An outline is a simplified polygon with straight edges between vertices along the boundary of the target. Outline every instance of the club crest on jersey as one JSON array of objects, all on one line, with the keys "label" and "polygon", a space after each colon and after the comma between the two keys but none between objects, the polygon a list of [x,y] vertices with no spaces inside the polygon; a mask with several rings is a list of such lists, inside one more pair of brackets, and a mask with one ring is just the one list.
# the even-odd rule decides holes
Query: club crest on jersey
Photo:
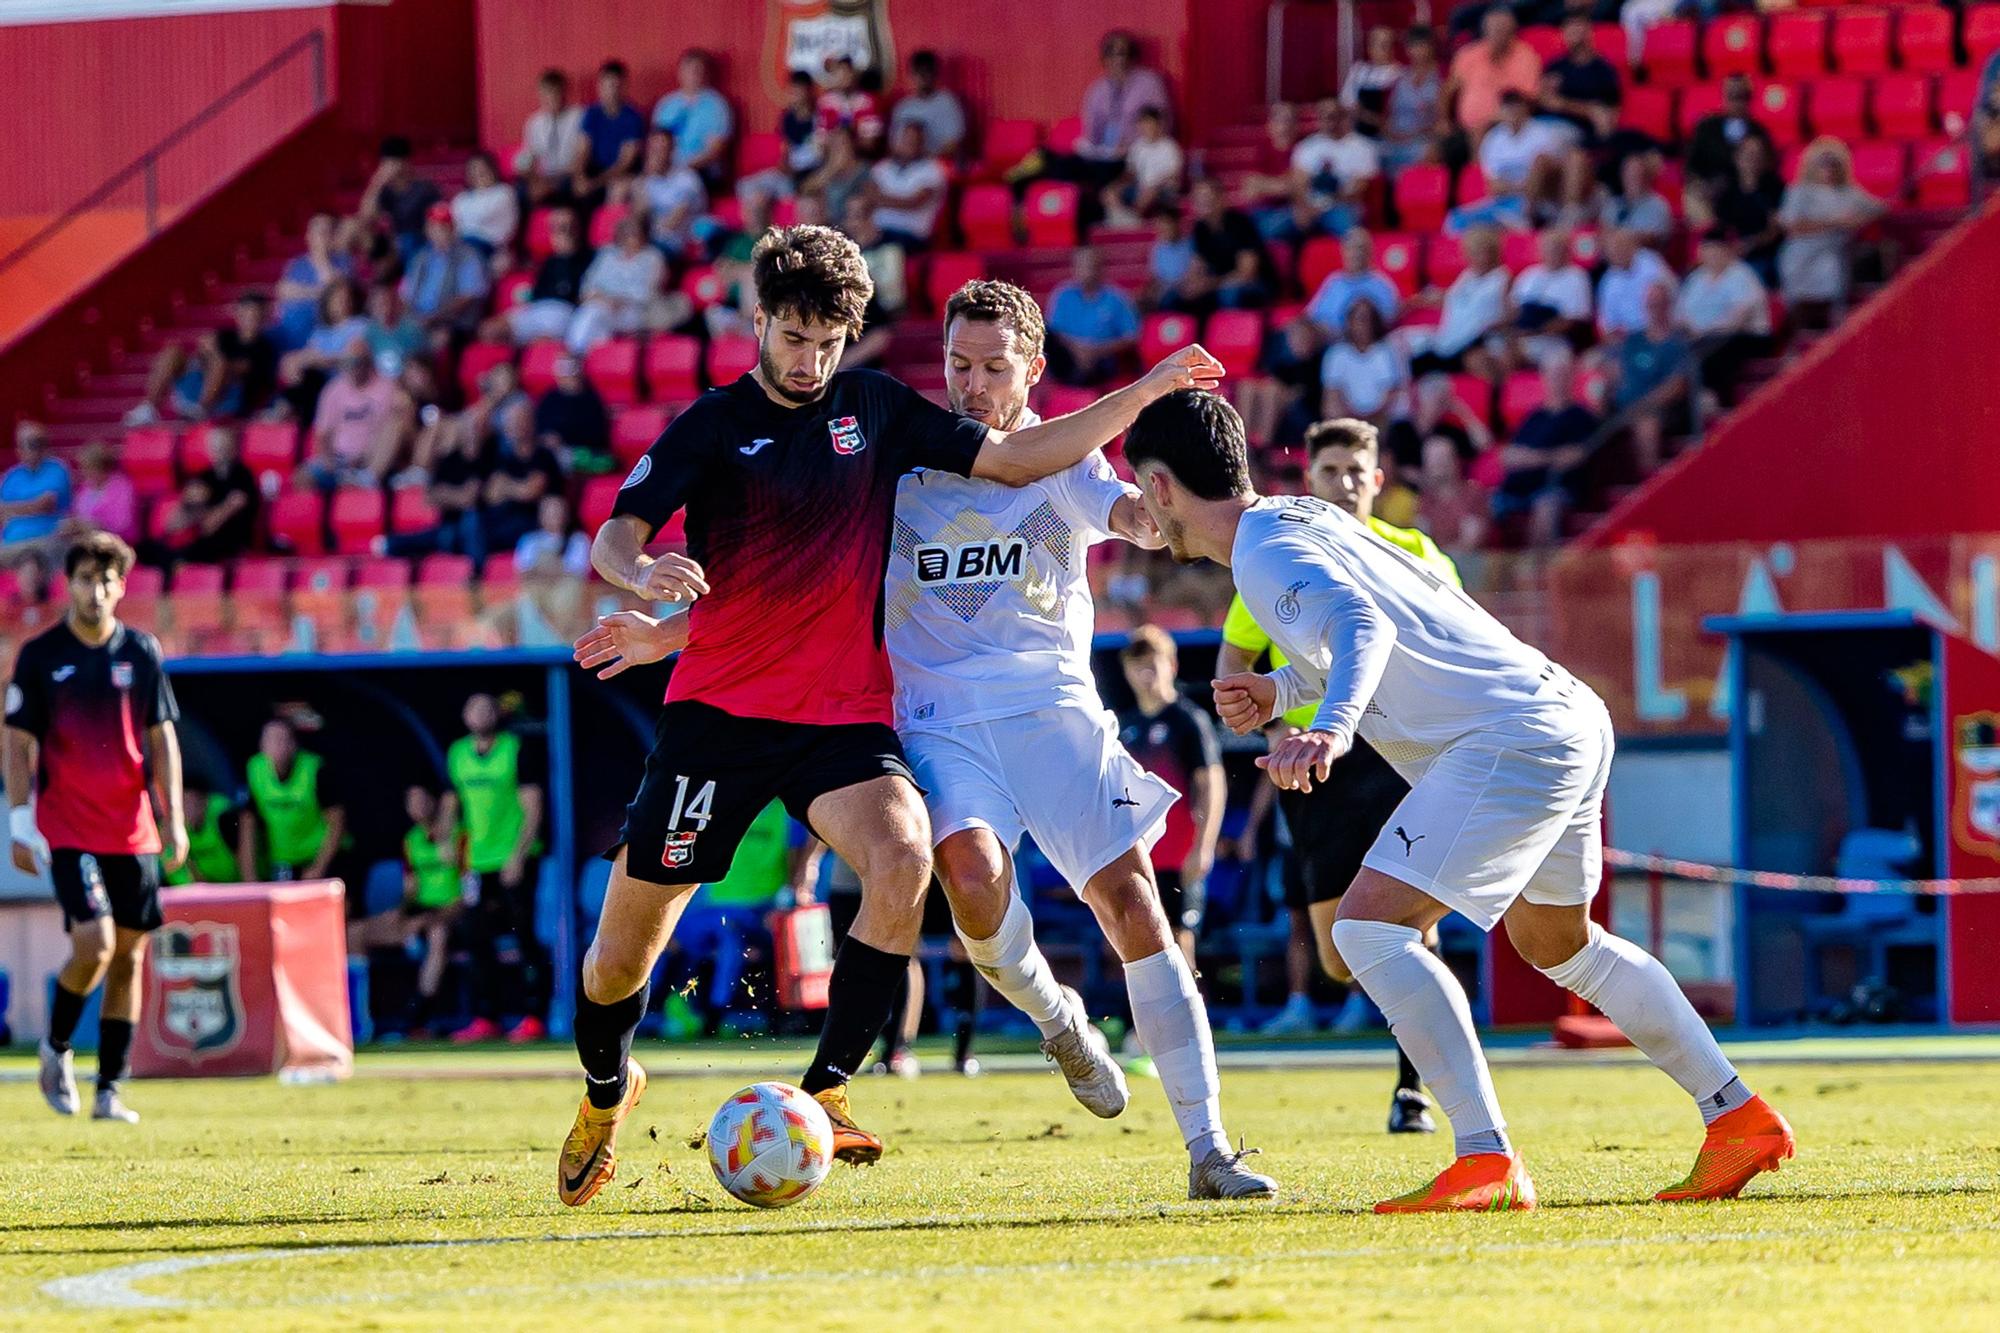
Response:
[{"label": "club crest on jersey", "polygon": [[866,441],[861,431],[857,417],[846,416],[830,420],[829,429],[834,451],[841,455],[853,455],[862,452],[866,446]]},{"label": "club crest on jersey", "polygon": [[159,931],[147,967],[153,983],[148,1015],[157,1015],[156,1037],[160,1045],[198,1060],[227,1053],[238,1045],[243,1033],[237,930],[233,924],[171,922]]},{"label": "club crest on jersey", "polygon": [[1291,584],[1277,601],[1275,610],[1278,618],[1283,624],[1292,624],[1297,620],[1301,610],[1298,594],[1307,586],[1305,580]]},{"label": "club crest on jersey", "polygon": [[675,869],[687,866],[693,859],[698,832],[693,831],[681,832],[670,832],[665,835],[662,863],[666,868]]},{"label": "club crest on jersey", "polygon": [[134,668],[131,662],[112,662],[110,676],[113,687],[120,690],[130,690],[134,683]]}]

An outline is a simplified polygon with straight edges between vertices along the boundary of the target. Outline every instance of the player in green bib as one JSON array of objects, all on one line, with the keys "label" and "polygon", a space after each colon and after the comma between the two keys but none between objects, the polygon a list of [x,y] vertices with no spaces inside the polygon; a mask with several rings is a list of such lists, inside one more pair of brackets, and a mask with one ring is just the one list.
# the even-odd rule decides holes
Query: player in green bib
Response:
[{"label": "player in green bib", "polygon": [[183,780],[184,806],[188,816],[189,850],[186,862],[164,877],[170,887],[192,883],[231,884],[255,878],[255,845],[245,849],[241,843],[241,803],[223,794],[206,789],[194,774]]},{"label": "player in green bib", "polygon": [[[1262,1030],[1269,1035],[1304,1035],[1317,1025],[1308,990],[1314,953],[1327,976],[1351,986],[1352,977],[1333,945],[1331,930],[1341,896],[1359,871],[1364,855],[1410,787],[1367,743],[1357,738],[1351,752],[1336,765],[1330,782],[1317,784],[1310,793],[1277,790],[1271,783],[1257,784],[1244,841],[1251,847],[1273,800],[1284,813],[1294,846],[1285,866],[1285,894],[1292,925],[1287,961],[1290,996],[1284,1009]],[[1385,523],[1371,512],[1385,481],[1376,428],[1363,420],[1344,418],[1317,423],[1306,432],[1311,493],[1354,514],[1377,535],[1431,567],[1456,587],[1461,580],[1451,560],[1426,533]],[[1233,600],[1225,621],[1217,668],[1218,678],[1252,669],[1267,654],[1275,671],[1287,662],[1238,597]],[[1415,1066],[1400,1052],[1399,1078],[1389,1119],[1390,1132],[1431,1132],[1435,1129]],[[1275,731],[1309,729],[1318,704],[1290,711],[1271,726]],[[1349,1004],[1362,1004],[1360,990],[1351,989]],[[1436,948],[1435,931],[1426,942]]]},{"label": "player in green bib", "polygon": [[474,1018],[452,1038],[461,1043],[488,1040],[503,1034],[517,1044],[546,1036],[545,1022],[552,981],[549,957],[535,929],[536,863],[544,807],[541,747],[501,727],[501,712],[493,696],[481,693],[468,698],[462,714],[468,734],[451,743],[445,761],[456,812],[465,830],[467,871],[478,878],[478,900],[469,925],[474,958]]},{"label": "player in green bib", "polygon": [[404,868],[402,901],[398,906],[349,923],[347,948],[351,957],[362,957],[372,950],[403,951],[412,939],[421,938],[425,948],[410,999],[406,1029],[410,1036],[425,1036],[449,954],[449,932],[459,916],[463,896],[464,846],[453,802],[443,802],[428,788],[416,784],[406,790],[405,809],[410,825],[403,838]]},{"label": "player in green bib", "polygon": [[[248,761],[246,776],[261,861],[265,873],[277,880],[321,879],[336,873],[335,863],[346,841],[345,807],[331,794],[322,757],[300,747],[296,728],[286,719],[275,719],[264,726],[258,752]],[[350,919],[359,915],[363,889],[353,875],[345,875]]]}]

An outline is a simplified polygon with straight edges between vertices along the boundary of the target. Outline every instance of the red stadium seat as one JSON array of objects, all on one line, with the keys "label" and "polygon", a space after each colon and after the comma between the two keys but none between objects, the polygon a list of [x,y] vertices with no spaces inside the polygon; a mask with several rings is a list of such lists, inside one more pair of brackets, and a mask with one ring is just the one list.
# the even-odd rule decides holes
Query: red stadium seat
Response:
[{"label": "red stadium seat", "polygon": [[538,399],[555,385],[555,361],[569,354],[563,343],[552,338],[531,342],[523,351],[520,366],[520,380],[522,388],[531,396]]},{"label": "red stadium seat", "polygon": [[1852,149],[1855,183],[1870,194],[1893,204],[1902,202],[1908,190],[1910,148],[1905,142],[1867,141],[1858,144]]},{"label": "red stadium seat", "polygon": [[481,570],[480,580],[483,593],[490,598],[494,596],[511,596],[518,587],[519,575],[513,552],[507,551],[489,556]]},{"label": "red stadium seat", "polygon": [[178,485],[175,468],[176,435],[170,426],[148,426],[131,429],[126,432],[121,453],[121,467],[131,478],[135,489],[141,496],[166,494],[176,490]]},{"label": "red stadium seat", "polygon": [[747,335],[731,335],[712,340],[707,353],[707,371],[709,383],[716,386],[728,385],[753,369],[758,363],[759,351],[756,339]]},{"label": "red stadium seat", "polygon": [[1455,397],[1478,415],[1480,419],[1490,425],[1492,421],[1493,386],[1486,380],[1475,375],[1461,373],[1450,376]]},{"label": "red stadium seat", "polygon": [[1640,62],[1650,84],[1663,87],[1682,86],[1696,81],[1696,55],[1699,42],[1697,26],[1693,20],[1677,19],[1653,25],[1646,30]]},{"label": "red stadium seat", "polygon": [[601,476],[588,479],[582,489],[578,511],[578,520],[584,532],[594,534],[612,514],[623,478],[615,476]]},{"label": "red stadium seat", "polygon": [[385,532],[385,507],[382,491],[370,487],[346,487],[334,492],[330,516],[336,551],[342,554],[366,554],[373,539]]},{"label": "red stadium seat", "polygon": [[1300,290],[1310,296],[1316,293],[1326,277],[1339,269],[1342,263],[1341,246],[1338,238],[1330,236],[1315,236],[1305,242],[1298,255],[1298,279]]},{"label": "red stadium seat", "polygon": [[1083,133],[1083,125],[1080,117],[1065,117],[1053,123],[1049,129],[1046,141],[1047,147],[1053,152],[1059,154],[1070,154]]},{"label": "red stadium seat", "polygon": [[925,275],[925,290],[933,310],[941,313],[951,296],[967,283],[986,276],[986,262],[977,254],[946,252],[930,256]]},{"label": "red stadium seat", "polygon": [[1500,412],[1502,427],[1510,434],[1519,428],[1529,415],[1544,404],[1546,395],[1540,371],[1516,371],[1507,377],[1502,385],[1500,399]]},{"label": "red stadium seat", "polygon": [[1723,104],[1723,92],[1720,84],[1711,83],[1688,87],[1681,91],[1678,104],[1677,117],[1680,132],[1679,137],[1684,141],[1688,140],[1703,119],[1722,110]]},{"label": "red stadium seat", "polygon": [[1620,120],[1622,124],[1646,134],[1662,143],[1671,143],[1676,139],[1674,94],[1672,90],[1642,85],[1625,88]]},{"label": "red stadium seat", "polygon": [[1180,313],[1166,312],[1146,316],[1142,325],[1139,343],[1139,354],[1142,364],[1152,366],[1174,351],[1198,340],[1199,326],[1192,316]]},{"label": "red stadium seat", "polygon": [[289,422],[256,422],[243,426],[240,444],[241,460],[262,486],[266,477],[275,476],[282,482],[289,479],[298,464],[298,429]]},{"label": "red stadium seat", "polygon": [[1448,170],[1440,164],[1418,163],[1405,168],[1395,179],[1393,193],[1396,214],[1403,229],[1415,232],[1432,232],[1442,227],[1448,208],[1450,181]]},{"label": "red stadium seat", "polygon": [[[725,228],[732,231],[744,230],[744,219],[741,200],[733,195],[713,202],[708,214]],[[775,213],[776,200],[773,203],[772,224],[782,226],[787,224],[779,221]]]},{"label": "red stadium seat", "polygon": [[[1708,75],[1712,79],[1738,73],[1753,75],[1761,73],[1762,22],[1756,15],[1736,14],[1710,20],[1702,34],[1703,53]],[[1654,29],[1648,32],[1647,44],[1650,49]]]},{"label": "red stadium seat", "polygon": [[966,247],[978,250],[1005,250],[1013,247],[1014,200],[1011,188],[1000,184],[975,184],[965,190],[959,209],[959,226]]},{"label": "red stadium seat", "polygon": [[1899,66],[1907,71],[1937,73],[1952,68],[1954,64],[1953,17],[1950,10],[1941,5],[1907,5],[1897,10],[1896,45]]},{"label": "red stadium seat", "polygon": [[1891,15],[1885,10],[1842,7],[1832,18],[1831,48],[1833,67],[1841,73],[1849,75],[1872,75],[1887,72],[1891,67]]},{"label": "red stadium seat", "polygon": [[1827,20],[1825,13],[1809,12],[1778,13],[1771,17],[1766,36],[1766,50],[1773,76],[1784,79],[1810,79],[1827,71]]},{"label": "red stadium seat", "polygon": [[592,214],[588,232],[588,242],[595,249],[611,245],[617,224],[632,213],[628,204],[606,202]]},{"label": "red stadium seat", "polygon": [[1264,319],[1262,313],[1253,310],[1221,309],[1210,316],[1202,338],[1203,345],[1221,362],[1230,376],[1248,376],[1254,374],[1261,351],[1264,331]]},{"label": "red stadium seat", "polygon": [[1796,183],[1803,160],[1805,146],[1796,144],[1782,149],[1779,154],[1777,168],[1781,179],[1788,184]]},{"label": "red stadium seat", "polygon": [[416,581],[419,586],[469,586],[473,578],[473,561],[464,555],[439,553],[424,557],[418,564]]},{"label": "red stadium seat", "polygon": [[434,554],[423,558],[418,566],[416,583],[412,595],[426,645],[436,647],[456,647],[465,645],[467,631],[474,619],[476,610],[473,597],[474,569],[470,557],[456,554]]},{"label": "red stadium seat", "polygon": [[515,350],[512,345],[504,343],[474,342],[465,347],[459,359],[459,376],[460,386],[466,399],[471,400],[479,397],[479,380],[494,365],[514,361]]},{"label": "red stadium seat", "polygon": [[208,424],[196,424],[189,429],[180,437],[176,447],[175,460],[179,474],[185,478],[208,471],[212,465],[208,448],[208,436],[210,431],[219,428]]},{"label": "red stadium seat", "polygon": [[275,635],[286,629],[288,622],[285,594],[289,576],[289,562],[282,559],[247,558],[236,561],[230,572],[228,615],[233,628],[242,631],[268,632]]},{"label": "red stadium seat", "polygon": [[175,566],[171,583],[171,591],[175,596],[188,595],[210,595],[219,594],[224,590],[225,572],[222,566],[209,564],[183,564]]},{"label": "red stadium seat", "polygon": [[637,406],[615,414],[612,421],[611,444],[614,457],[622,467],[629,470],[657,439],[672,419],[673,413],[665,406]]},{"label": "red stadium seat", "polygon": [[1456,182],[1455,200],[1460,207],[1489,198],[1491,192],[1482,168],[1475,162],[1470,162],[1461,169]]},{"label": "red stadium seat", "polygon": [[[289,587],[295,591],[322,593],[344,591],[349,585],[354,568],[349,560],[333,557],[314,558],[289,563]],[[377,561],[377,563],[402,563]]]},{"label": "red stadium seat", "polygon": [[352,568],[352,585],[354,589],[385,589],[398,590],[407,588],[411,580],[411,566],[408,561],[397,558],[380,557],[363,559],[355,562]]},{"label": "red stadium seat", "polygon": [[1038,147],[1041,139],[1041,126],[1037,121],[1021,119],[1003,119],[989,122],[983,136],[982,163],[987,173],[996,175],[1019,163]]},{"label": "red stadium seat", "polygon": [[1956,137],[1966,132],[1976,104],[1982,72],[1977,69],[1959,69],[1942,75],[1938,80],[1937,93],[1937,109],[1942,128],[1947,135]]},{"label": "red stadium seat", "polygon": [[1539,262],[1538,238],[1535,232],[1510,230],[1502,234],[1501,258],[1503,265],[1514,275]]},{"label": "red stadium seat", "polygon": [[639,344],[634,338],[612,338],[590,349],[584,360],[585,375],[607,405],[613,407],[627,406],[639,402]]},{"label": "red stadium seat", "polygon": [[1882,138],[1909,140],[1926,138],[1933,132],[1932,83],[1928,77],[1920,74],[1888,74],[1874,80],[1871,101],[1871,111],[1877,134]]},{"label": "red stadium seat", "polygon": [[1868,85],[1859,78],[1838,77],[1825,79],[1810,85],[1809,115],[1814,133],[1834,136],[1851,143],[1866,136],[1866,105]]},{"label": "red stadium seat", "polygon": [[1408,233],[1386,233],[1376,236],[1376,253],[1377,265],[1394,283],[1400,295],[1407,300],[1421,290],[1421,267],[1418,238]]},{"label": "red stadium seat", "polygon": [[1594,271],[1602,259],[1602,240],[1596,227],[1577,228],[1572,234],[1570,251],[1571,261],[1588,271]]},{"label": "red stadium seat", "polygon": [[1074,247],[1078,240],[1078,216],[1080,192],[1077,186],[1063,182],[1041,181],[1030,187],[1025,198],[1023,210],[1026,241],[1029,246]]},{"label": "red stadium seat", "polygon": [[1557,59],[1564,53],[1565,43],[1560,28],[1553,26],[1530,26],[1519,29],[1520,39],[1538,54],[1545,66]]},{"label": "red stadium seat", "polygon": [[1464,270],[1466,266],[1460,238],[1454,234],[1440,233],[1429,239],[1426,249],[1426,278],[1429,285],[1446,289]]},{"label": "red stadium seat", "polygon": [[2000,5],[1984,4],[1968,7],[1964,13],[1963,37],[1970,68],[1981,71],[1993,52],[2000,47]]},{"label": "red stadium seat", "polygon": [[155,566],[137,565],[129,572],[125,581],[125,592],[118,608],[118,615],[121,620],[149,630],[155,629],[158,616],[158,604],[164,590],[165,579],[163,570]]},{"label": "red stadium seat", "polygon": [[699,370],[702,352],[700,341],[688,335],[668,334],[654,336],[648,343],[645,354],[645,375],[652,399],[665,402],[683,402],[692,400],[700,394]]},{"label": "red stadium seat", "polygon": [[688,270],[681,280],[680,289],[689,296],[698,312],[721,303],[728,298],[728,285],[712,266],[703,266]]},{"label": "red stadium seat", "polygon": [[498,279],[495,285],[494,307],[497,312],[505,312],[530,300],[534,279],[532,274],[518,271],[509,273]]},{"label": "red stadium seat", "polygon": [[318,491],[286,491],[273,499],[267,509],[270,535],[275,546],[305,555],[319,555],[325,552],[323,527],[325,515],[324,503]]},{"label": "red stadium seat", "polygon": [[551,231],[554,209],[545,207],[533,210],[528,217],[525,235],[525,243],[530,259],[538,262],[553,253]]},{"label": "red stadium seat", "polygon": [[1593,28],[1593,44],[1600,55],[1618,70],[1629,92],[1631,66],[1628,37],[1622,25],[1614,22],[1596,23]]},{"label": "red stadium seat", "polygon": [[748,176],[782,166],[785,158],[785,146],[781,135],[774,132],[743,133],[737,144],[736,167],[738,176]]},{"label": "red stadium seat", "polygon": [[1962,141],[1937,140],[1918,147],[1914,169],[1915,204],[1923,208],[1965,208],[1970,202],[1970,166],[1966,146]]},{"label": "red stadium seat", "polygon": [[1797,90],[1790,85],[1776,82],[1764,82],[1756,90],[1753,103],[1753,117],[1771,133],[1775,145],[1782,147],[1803,141],[1802,114],[1803,101]]},{"label": "red stadium seat", "polygon": [[389,518],[390,529],[393,533],[402,534],[429,529],[437,524],[440,516],[429,500],[425,488],[418,486],[403,486],[393,490]]}]

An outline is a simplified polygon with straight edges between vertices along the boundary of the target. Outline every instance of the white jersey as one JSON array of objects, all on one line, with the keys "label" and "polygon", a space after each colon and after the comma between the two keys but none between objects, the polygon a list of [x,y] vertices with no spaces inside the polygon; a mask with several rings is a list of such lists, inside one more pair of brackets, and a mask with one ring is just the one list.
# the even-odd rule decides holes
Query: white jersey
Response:
[{"label": "white jersey", "polygon": [[1457,587],[1344,511],[1311,497],[1260,498],[1242,517],[1232,549],[1233,577],[1250,611],[1292,662],[1277,674],[1280,711],[1323,698],[1315,728],[1362,736],[1405,775],[1459,738],[1496,728],[1526,736],[1567,737],[1579,728],[1577,706],[1595,697],[1546,656],[1521,641]]},{"label": "white jersey", "polygon": [[[1069,469],[1022,487],[924,469],[899,480],[885,592],[885,635],[895,679],[896,727],[901,731],[935,729],[1023,714],[1068,701],[1102,710],[1089,662],[1095,612],[1087,577],[1087,548],[1108,537],[1112,507],[1128,492],[1099,451]],[[1039,418],[1028,412],[1019,426],[1034,425]]]}]

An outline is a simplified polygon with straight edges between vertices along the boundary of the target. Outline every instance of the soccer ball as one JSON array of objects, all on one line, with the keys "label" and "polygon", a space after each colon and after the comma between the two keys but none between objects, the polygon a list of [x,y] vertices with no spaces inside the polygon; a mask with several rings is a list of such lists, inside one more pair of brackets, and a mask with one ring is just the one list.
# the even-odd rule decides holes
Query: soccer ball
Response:
[{"label": "soccer ball", "polygon": [[794,1086],[778,1082],[761,1082],[745,1088],[726,1099],[711,1119],[706,1140],[710,1165],[721,1186],[738,1200],[763,1209],[790,1206],[814,1191],[828,1175],[833,1158],[833,1127],[817,1101]]}]

